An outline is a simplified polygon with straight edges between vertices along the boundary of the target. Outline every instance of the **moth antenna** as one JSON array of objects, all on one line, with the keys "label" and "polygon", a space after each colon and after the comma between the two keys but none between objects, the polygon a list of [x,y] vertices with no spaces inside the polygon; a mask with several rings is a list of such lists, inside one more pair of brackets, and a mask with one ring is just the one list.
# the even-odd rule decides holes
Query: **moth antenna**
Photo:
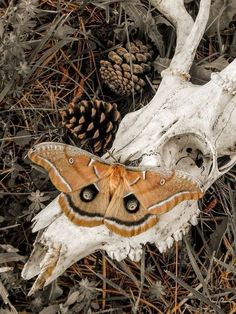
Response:
[{"label": "moth antenna", "polygon": [[136,158],[137,159],[132,159],[132,158],[136,153],[132,154],[130,154],[126,159],[124,162],[125,165],[133,167],[139,167],[141,162],[142,162],[142,157]]},{"label": "moth antenna", "polygon": [[125,163],[129,163],[131,158],[137,153],[132,153],[129,155],[128,156],[125,161]]},{"label": "moth antenna", "polygon": [[119,161],[120,157],[117,161],[117,158],[113,155],[114,151],[114,148],[113,151],[107,150],[107,152],[110,158],[111,157],[114,161],[115,163],[119,163]]},{"label": "moth antenna", "polygon": [[23,158],[24,160],[30,157],[28,157],[28,152],[27,154],[26,152]]}]

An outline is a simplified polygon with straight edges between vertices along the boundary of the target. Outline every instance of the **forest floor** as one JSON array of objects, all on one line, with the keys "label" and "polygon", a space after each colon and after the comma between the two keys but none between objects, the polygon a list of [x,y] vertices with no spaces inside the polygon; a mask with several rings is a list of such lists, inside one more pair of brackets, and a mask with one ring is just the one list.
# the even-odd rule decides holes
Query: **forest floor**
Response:
[{"label": "forest floor", "polygon": [[[146,105],[153,97],[161,79],[160,72],[173,56],[175,45],[175,30],[169,22],[149,5],[148,0],[124,1],[100,0],[96,1],[36,0],[0,0],[0,177],[0,314],[15,313],[25,314],[30,313],[50,314],[63,313],[176,313],[180,314],[207,313],[236,313],[236,246],[235,167],[214,184],[199,203],[201,211],[198,225],[191,228],[189,233],[166,253],[160,253],[156,247],[150,244],[145,247],[145,258],[140,262],[134,262],[127,259],[121,262],[113,261],[103,252],[97,252],[77,262],[53,283],[29,297],[27,295],[35,279],[25,281],[21,276],[21,272],[32,250],[36,235],[31,232],[31,218],[55,198],[58,193],[45,172],[36,170],[26,156],[30,148],[36,143],[47,141],[61,142],[82,147],[96,154],[96,144],[89,136],[86,129],[87,141],[82,143],[79,135],[73,132],[76,126],[63,122],[63,113],[67,112],[72,104],[84,101],[90,108],[98,98],[109,104],[116,104],[121,117]],[[194,64],[191,70],[192,82],[202,84],[210,80],[211,73],[222,69],[236,57],[236,25],[235,18],[236,4],[228,10],[226,5],[222,12],[213,6],[211,20],[219,21],[210,25],[198,48]],[[108,53],[119,47],[126,47],[127,42],[136,42],[140,41],[152,52],[146,68],[134,92],[127,94],[128,79],[119,94],[115,94],[101,78],[100,60],[109,61]],[[199,0],[185,1],[190,15],[195,18],[198,12]],[[111,124],[115,125],[114,117],[110,117]],[[99,141],[110,141],[113,136]],[[100,156],[105,151],[99,150]]]}]

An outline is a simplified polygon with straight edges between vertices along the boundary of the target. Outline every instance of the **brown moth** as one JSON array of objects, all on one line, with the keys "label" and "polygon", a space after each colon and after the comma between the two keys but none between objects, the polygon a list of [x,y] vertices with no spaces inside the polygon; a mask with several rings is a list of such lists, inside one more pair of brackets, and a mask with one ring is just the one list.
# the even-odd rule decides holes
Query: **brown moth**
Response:
[{"label": "brown moth", "polygon": [[199,187],[198,183],[177,171],[171,171],[161,172],[155,168],[151,169],[147,169],[135,167],[130,167],[117,163],[110,163],[83,150],[69,145],[57,143],[46,142],[37,145],[29,151],[28,156],[32,161],[46,169],[52,182],[58,190],[62,192],[59,197],[59,203],[62,210],[69,219],[74,223],[81,226],[91,227],[103,224],[112,231],[124,237],[131,237],[139,234],[147,230],[156,224],[158,220],[158,216],[168,211],[181,202],[187,200],[196,200],[202,197],[203,193]]}]

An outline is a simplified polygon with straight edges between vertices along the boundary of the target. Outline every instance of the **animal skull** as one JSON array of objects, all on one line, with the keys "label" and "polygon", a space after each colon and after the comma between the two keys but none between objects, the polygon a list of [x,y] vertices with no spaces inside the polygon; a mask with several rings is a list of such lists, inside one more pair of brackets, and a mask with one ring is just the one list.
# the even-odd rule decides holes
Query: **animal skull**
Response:
[{"label": "animal skull", "polygon": [[[188,81],[188,72],[194,57],[195,50],[203,34],[209,13],[210,0],[202,0],[198,16],[194,24],[184,7],[183,0],[174,1],[168,0],[163,1],[153,0],[152,3],[172,21],[177,28],[178,35],[176,52],[169,68],[162,72],[163,79],[155,96],[147,106],[135,112],[128,114],[123,120],[118,131],[113,147],[115,157],[119,157],[122,161],[127,160],[132,155],[131,160],[145,166],[157,166],[161,168],[174,168],[190,175],[201,182],[205,191],[218,178],[230,169],[236,162],[236,96],[236,60],[226,67],[222,72],[213,74],[210,82],[202,86],[194,85]],[[34,250],[23,270],[22,275],[26,280],[38,275],[30,294],[53,281],[73,263],[97,250],[104,250],[112,257],[119,261],[127,257],[136,261],[140,259],[142,252],[142,246],[148,242],[155,243],[161,252],[172,246],[173,242],[181,239],[188,229],[190,223],[196,225],[199,212],[197,201],[185,201],[161,216],[159,221],[154,227],[139,235],[131,238],[124,238],[112,233],[104,226],[100,226],[91,228],[79,227],[70,222],[61,212],[57,198],[51,203],[34,218],[34,232],[42,230],[35,242]],[[186,35],[186,29],[191,29],[190,33]]]},{"label": "animal skull", "polygon": [[[149,105],[143,109],[132,114],[123,120],[117,135],[117,138],[114,144],[117,154],[121,153],[125,158],[134,152],[134,147],[138,147],[142,161],[141,164],[158,166],[162,168],[173,168],[186,172],[196,178],[203,183],[205,190],[217,179],[231,168],[236,161],[235,151],[236,149],[236,143],[234,136],[236,129],[236,123],[235,98],[233,93],[225,89],[225,87],[220,85],[219,78],[223,78],[223,73],[219,74],[213,74],[211,81],[203,86],[197,86],[187,82],[179,82],[172,85],[172,89],[168,88],[168,94],[163,100],[158,92]],[[130,124],[129,133],[131,137],[127,138],[127,129]],[[222,157],[228,160],[221,166]],[[134,136],[131,130],[135,131]]]}]

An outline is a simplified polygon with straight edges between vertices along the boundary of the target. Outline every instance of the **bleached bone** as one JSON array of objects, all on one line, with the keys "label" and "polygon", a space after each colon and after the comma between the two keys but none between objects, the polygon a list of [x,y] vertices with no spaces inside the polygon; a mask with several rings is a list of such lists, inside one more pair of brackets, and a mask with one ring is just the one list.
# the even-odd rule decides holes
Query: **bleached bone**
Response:
[{"label": "bleached bone", "polygon": [[[156,244],[160,251],[164,251],[173,244],[174,240],[171,236],[176,233],[176,230],[180,230],[186,221],[190,221],[193,216],[199,212],[194,201],[190,202],[184,202],[186,207],[186,213],[180,214],[182,207],[177,206],[171,211],[160,217],[160,220],[156,226],[137,236],[130,238],[125,238],[112,233],[104,226],[89,228],[77,226],[67,219],[64,214],[58,215],[59,204],[58,203],[58,197],[34,218],[35,224],[33,230],[37,230],[42,227],[45,228],[36,240],[34,245],[34,249],[22,272],[23,278],[28,280],[35,276],[39,275],[29,294],[33,293],[43,286],[49,284],[66,270],[67,268],[80,259],[98,250],[105,250],[110,257],[120,261],[128,257],[136,262],[141,258],[142,252],[142,246],[148,242]],[[47,218],[50,212],[51,221]]]},{"label": "bleached bone", "polygon": [[[218,178],[230,169],[236,162],[236,95],[236,60],[219,73],[214,73],[210,82],[202,86],[194,85],[188,82],[190,67],[200,40],[203,35],[209,14],[210,0],[202,0],[197,18],[194,22],[185,9],[183,0],[151,0],[152,4],[170,19],[177,29],[177,48],[169,68],[162,73],[163,79],[155,96],[147,106],[135,112],[126,115],[120,125],[113,147],[113,155],[123,161],[132,156],[133,161],[141,161],[140,165],[151,166],[158,166],[162,168],[175,168],[201,181],[205,190]],[[104,250],[113,258],[120,260],[128,257],[134,260],[139,260],[142,253],[142,246],[148,242],[156,244],[160,251],[165,252],[176,241],[180,240],[188,228],[190,223],[196,225],[199,212],[197,201],[187,201],[180,204],[167,213],[163,214],[157,224],[146,232],[131,238],[124,238],[112,233],[104,226],[89,228],[75,226],[60,211],[57,198],[35,217],[34,231],[39,231],[32,253],[21,274],[26,280],[39,275],[30,293],[50,283],[66,270],[71,265],[78,260],[97,250]],[[222,157],[227,157],[222,164]]]}]

